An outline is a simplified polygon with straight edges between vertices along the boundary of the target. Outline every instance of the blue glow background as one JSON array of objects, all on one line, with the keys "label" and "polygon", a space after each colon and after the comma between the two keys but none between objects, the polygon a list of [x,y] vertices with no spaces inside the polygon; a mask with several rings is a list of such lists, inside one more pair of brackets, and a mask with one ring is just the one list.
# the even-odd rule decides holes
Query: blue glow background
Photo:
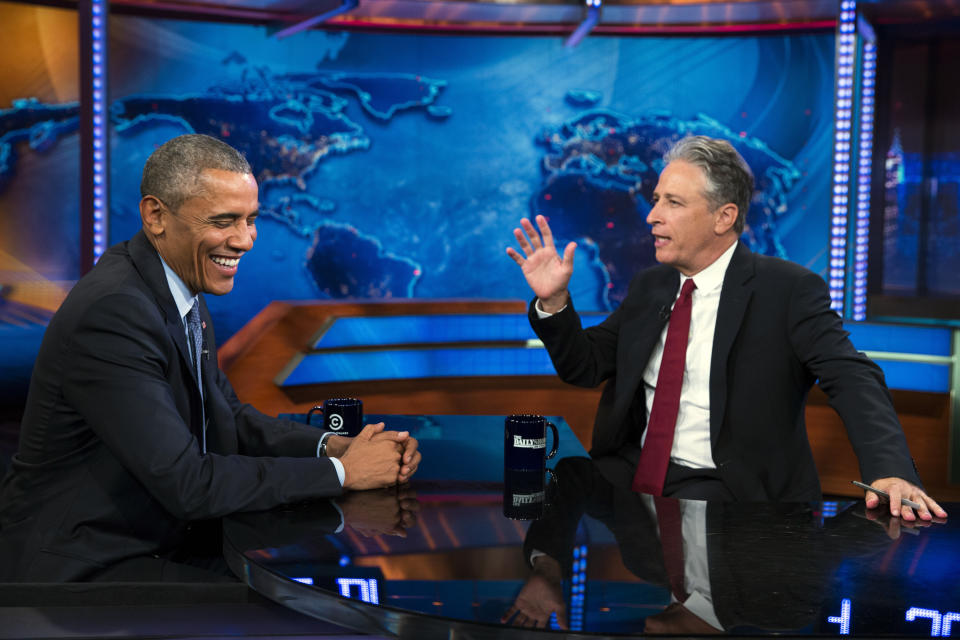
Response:
[{"label": "blue glow background", "polygon": [[[565,50],[560,37],[516,37],[310,32],[277,42],[263,28],[123,17],[112,20],[111,93],[114,105],[144,105],[144,97],[172,101],[177,113],[165,112],[168,104],[132,125],[120,118],[112,139],[111,243],[126,239],[140,227],[136,209],[140,169],[155,145],[195,128],[215,89],[227,86],[289,91],[292,77],[328,77],[330,73],[369,74],[383,82],[371,85],[373,103],[399,105],[403,78],[432,83],[437,95],[427,103],[379,115],[363,105],[356,91],[325,88],[344,102],[340,114],[357,127],[350,150],[328,154],[296,180],[261,180],[261,202],[275,214],[261,217],[257,246],[242,262],[233,294],[210,301],[222,343],[271,300],[339,297],[528,298],[529,292],[515,265],[504,253],[520,218],[539,212],[544,196],[562,177],[586,182],[587,198],[551,203],[550,216],[569,238],[581,240],[573,285],[579,308],[605,310],[615,307],[629,276],[653,260],[641,245],[648,240],[644,195],[660,167],[643,165],[648,178],[635,174],[639,191],[608,183],[592,167],[566,166],[546,172],[544,160],[556,151],[543,144],[543,134],[591,114],[617,118],[661,141],[691,131],[725,135],[791,172],[792,179],[776,188],[777,206],[762,218],[766,236],[758,249],[779,254],[824,273],[828,231],[829,177],[833,41],[832,33],[734,38],[589,38],[573,51]],[[608,197],[617,211],[584,209]],[[256,173],[276,158],[250,157]],[[269,137],[282,133],[276,121],[262,123]],[[197,120],[181,118],[184,103],[192,104]],[[637,243],[634,252],[617,246],[618,238]],[[612,215],[617,226],[608,233],[602,216]]]}]

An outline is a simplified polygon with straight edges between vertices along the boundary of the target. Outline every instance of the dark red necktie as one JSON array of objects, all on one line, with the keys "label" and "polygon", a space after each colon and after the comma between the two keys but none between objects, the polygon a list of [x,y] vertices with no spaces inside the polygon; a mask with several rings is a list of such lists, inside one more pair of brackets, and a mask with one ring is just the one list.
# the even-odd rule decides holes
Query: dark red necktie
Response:
[{"label": "dark red necktie", "polygon": [[686,279],[670,316],[668,331],[654,394],[654,399],[647,426],[646,435],[632,485],[634,491],[659,496],[662,492],[672,446],[678,413],[691,315],[692,292],[696,287],[692,279]]}]

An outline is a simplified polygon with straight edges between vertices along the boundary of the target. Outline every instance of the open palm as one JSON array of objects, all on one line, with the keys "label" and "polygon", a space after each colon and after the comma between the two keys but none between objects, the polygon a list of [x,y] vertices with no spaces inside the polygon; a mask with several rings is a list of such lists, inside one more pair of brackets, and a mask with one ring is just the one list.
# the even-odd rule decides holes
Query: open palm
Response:
[{"label": "open palm", "polygon": [[528,284],[539,299],[545,311],[552,312],[565,305],[568,297],[567,289],[573,270],[573,261],[576,243],[570,242],[565,248],[562,260],[556,249],[552,233],[546,219],[541,215],[537,215],[536,220],[539,232],[527,218],[521,220],[521,228],[514,229],[514,233],[523,255],[511,247],[506,248],[507,254],[520,266]]}]

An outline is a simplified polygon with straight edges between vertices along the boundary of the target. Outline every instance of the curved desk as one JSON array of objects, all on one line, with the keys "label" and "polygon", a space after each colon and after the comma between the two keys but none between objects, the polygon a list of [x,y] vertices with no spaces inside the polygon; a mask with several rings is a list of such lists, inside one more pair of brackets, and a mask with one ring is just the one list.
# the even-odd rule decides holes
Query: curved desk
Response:
[{"label": "curved desk", "polygon": [[[541,505],[502,468],[502,417],[384,416],[391,428],[409,429],[420,439],[425,460],[408,492],[359,492],[337,499],[230,518],[224,526],[225,552],[232,569],[258,593],[297,611],[365,633],[414,638],[452,637],[481,638],[561,636],[555,616],[544,631],[518,627],[539,617],[524,601],[544,608],[552,599],[561,603],[571,636],[610,637],[648,633],[763,635],[854,635],[874,637],[943,637],[960,634],[960,505],[945,505],[955,520],[910,528],[881,514],[865,513],[862,501],[809,504],[728,504],[652,499],[612,485],[560,420],[561,455],[548,463],[557,475],[545,487],[546,504]],[[521,610],[505,623],[500,620],[518,602]],[[407,527],[400,525],[406,505]]]}]

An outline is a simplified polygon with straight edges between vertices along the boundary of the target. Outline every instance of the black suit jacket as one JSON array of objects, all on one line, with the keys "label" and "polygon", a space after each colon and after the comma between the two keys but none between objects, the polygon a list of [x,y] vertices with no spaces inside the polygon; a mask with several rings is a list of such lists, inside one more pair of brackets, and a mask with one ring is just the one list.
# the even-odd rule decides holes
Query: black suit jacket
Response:
[{"label": "black suit jacket", "polygon": [[[723,480],[737,500],[820,500],[821,491],[804,423],[804,405],[809,388],[817,381],[842,419],[859,460],[861,477],[867,482],[893,475],[920,484],[881,370],[853,347],[838,315],[831,310],[828,289],[820,276],[794,263],[751,253],[742,243],[737,245],[723,282],[716,323],[710,371],[710,425],[713,459]],[[679,272],[661,264],[636,275],[621,306],[598,326],[583,330],[572,304],[554,316],[540,320],[531,302],[529,318],[535,331],[544,342],[560,378],[569,383],[590,388],[608,380],[597,414],[590,455],[616,454],[624,445],[638,443],[647,422],[642,375],[667,320],[661,310],[670,308],[679,288]]]},{"label": "black suit jacket", "polygon": [[20,445],[0,493],[0,580],[48,581],[84,579],[115,562],[138,556],[171,553],[184,541],[191,521],[215,518],[238,511],[267,509],[284,503],[339,494],[341,490],[332,461],[315,456],[320,431],[294,422],[270,418],[239,402],[217,362],[212,323],[201,294],[200,307],[209,353],[203,364],[208,454],[200,451],[201,397],[189,359],[183,324],[168,286],[159,256],[142,233],[106,251],[94,269],[77,283],[51,321],[36,360],[21,428]]}]

